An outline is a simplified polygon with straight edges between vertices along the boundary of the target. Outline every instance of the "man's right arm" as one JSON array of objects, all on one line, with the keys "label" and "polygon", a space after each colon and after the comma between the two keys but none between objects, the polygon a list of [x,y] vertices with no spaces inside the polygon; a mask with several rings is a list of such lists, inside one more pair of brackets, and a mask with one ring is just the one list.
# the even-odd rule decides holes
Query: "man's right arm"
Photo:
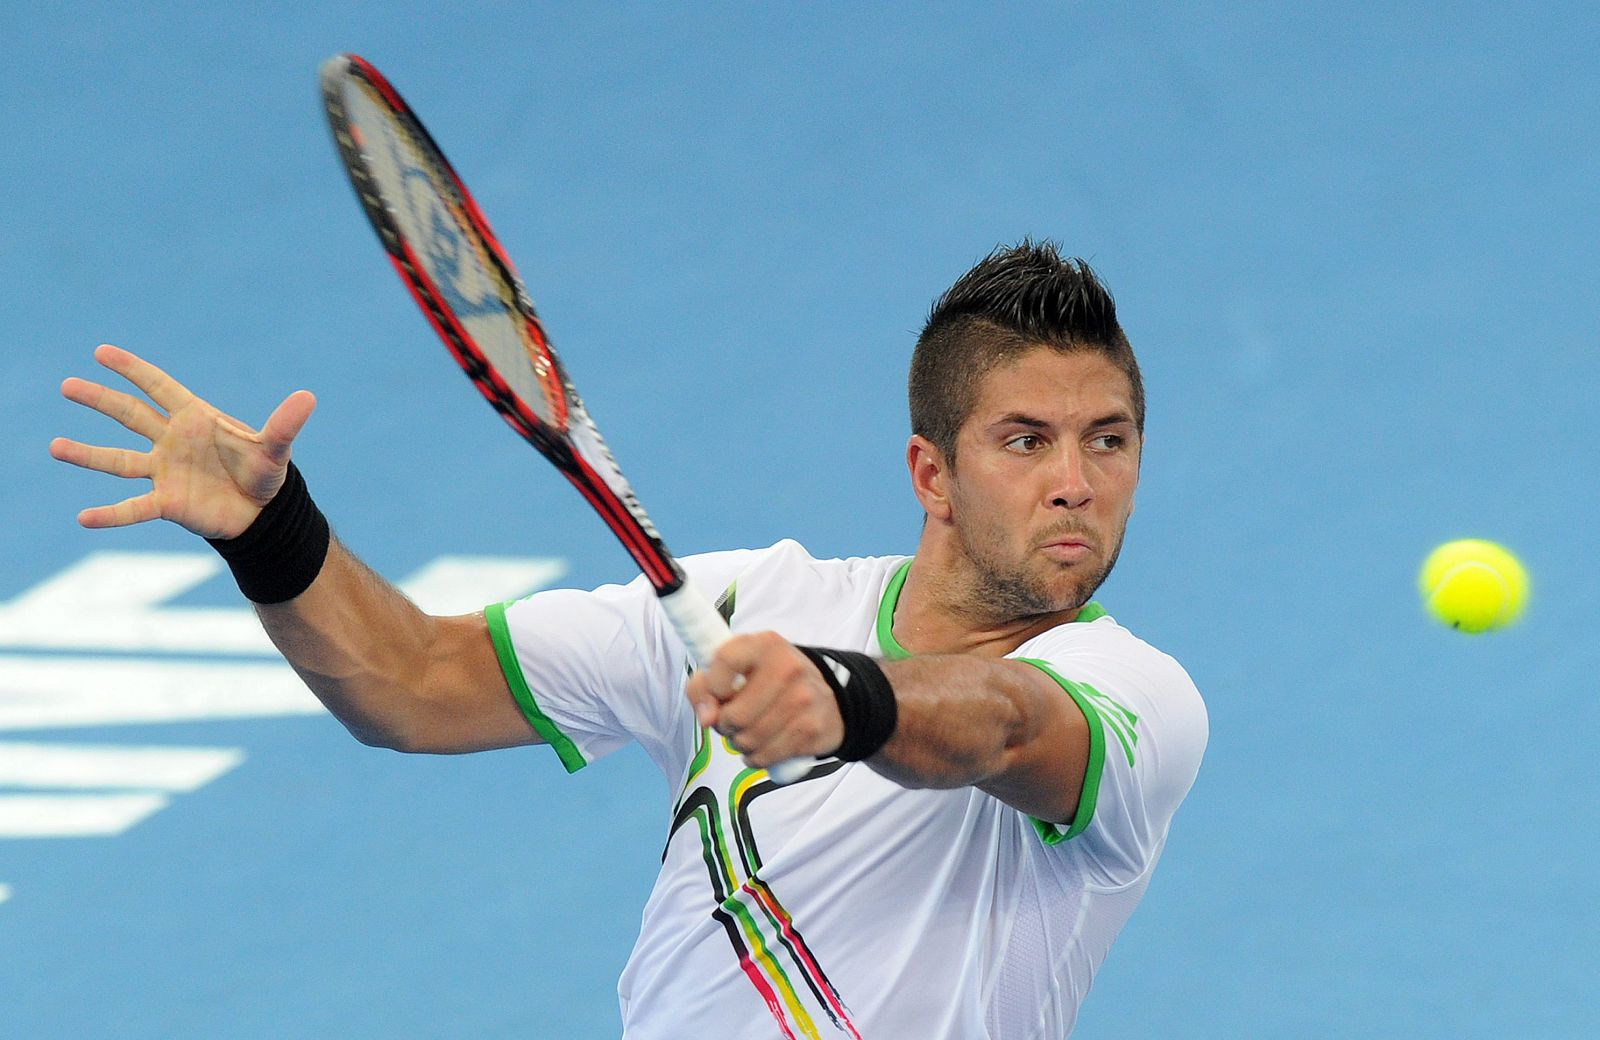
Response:
[{"label": "man's right arm", "polygon": [[498,661],[483,613],[442,617],[424,613],[334,539],[318,577],[302,594],[283,603],[254,605],[268,635],[294,669],[330,711],[361,743],[408,752],[459,753],[542,742],[516,703]]},{"label": "man's right arm", "polygon": [[[309,554],[285,601],[255,605],[271,639],[319,698],[362,742],[409,751],[459,752],[540,742],[512,696],[483,616],[437,617],[426,614],[331,538],[319,570]],[[104,344],[95,351],[96,361],[143,391],[142,397],[79,378],[66,379],[61,388],[65,397],[112,419],[151,443],[148,451],[92,445],[61,437],[51,442],[51,454],[64,462],[120,477],[151,480],[150,490],[114,503],[82,510],[78,521],[87,528],[122,527],[162,518],[224,545],[248,531],[288,482],[291,445],[315,408],[315,397],[301,390],[285,399],[258,431],[216,409],[160,369],[125,350]]]}]

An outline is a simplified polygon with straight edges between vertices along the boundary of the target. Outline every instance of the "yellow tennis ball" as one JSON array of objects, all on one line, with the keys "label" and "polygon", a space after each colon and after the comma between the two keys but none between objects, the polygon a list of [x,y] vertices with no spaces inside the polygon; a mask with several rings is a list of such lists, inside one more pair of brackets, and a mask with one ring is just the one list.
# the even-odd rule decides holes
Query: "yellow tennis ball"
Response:
[{"label": "yellow tennis ball", "polygon": [[1527,573],[1518,559],[1504,547],[1486,540],[1463,539],[1445,543],[1434,550],[1424,562],[1419,577],[1419,589],[1427,609],[1442,622],[1464,632],[1476,634],[1500,628],[1516,620],[1526,605],[1529,586]]}]

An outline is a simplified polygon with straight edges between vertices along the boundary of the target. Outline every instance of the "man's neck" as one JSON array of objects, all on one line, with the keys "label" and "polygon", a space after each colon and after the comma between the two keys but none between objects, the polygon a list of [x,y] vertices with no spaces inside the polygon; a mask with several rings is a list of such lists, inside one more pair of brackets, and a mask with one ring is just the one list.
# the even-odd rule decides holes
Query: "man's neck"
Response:
[{"label": "man's neck", "polygon": [[1082,609],[1018,618],[996,618],[973,592],[973,583],[963,578],[970,566],[945,540],[929,537],[926,529],[895,606],[891,632],[897,642],[910,653],[963,653],[1003,658],[1034,636],[1075,619]]}]

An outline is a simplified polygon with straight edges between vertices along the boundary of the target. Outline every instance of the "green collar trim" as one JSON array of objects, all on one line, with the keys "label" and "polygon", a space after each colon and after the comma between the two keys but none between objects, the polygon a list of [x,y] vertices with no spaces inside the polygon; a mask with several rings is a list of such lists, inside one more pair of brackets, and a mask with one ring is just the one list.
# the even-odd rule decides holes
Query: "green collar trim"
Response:
[{"label": "green collar trim", "polygon": [[901,660],[911,657],[910,653],[898,643],[893,634],[893,617],[899,598],[914,558],[907,558],[894,572],[882,596],[877,616],[877,639],[887,660]]},{"label": "green collar trim", "polygon": [[[899,598],[913,562],[914,557],[904,560],[892,575],[883,593],[877,615],[876,632],[878,642],[886,660],[903,660],[913,655],[897,641],[893,633],[893,621]],[[1082,607],[1072,623],[1091,622],[1107,616],[1107,611],[1097,602],[1091,600]]]}]

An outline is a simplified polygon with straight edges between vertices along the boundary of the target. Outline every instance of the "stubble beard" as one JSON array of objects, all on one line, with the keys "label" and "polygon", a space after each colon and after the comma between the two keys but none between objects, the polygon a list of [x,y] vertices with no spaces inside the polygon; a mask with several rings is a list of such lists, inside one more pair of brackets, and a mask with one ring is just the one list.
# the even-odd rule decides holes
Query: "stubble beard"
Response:
[{"label": "stubble beard", "polygon": [[976,615],[985,617],[992,622],[1002,623],[1076,611],[1086,604],[1108,577],[1119,557],[1126,529],[1125,523],[1104,562],[1093,570],[1086,573],[1063,592],[1052,591],[1051,582],[1029,568],[1027,562],[1014,562],[1001,559],[999,554],[980,545],[964,530],[957,531],[964,551],[973,568],[969,607]]}]

